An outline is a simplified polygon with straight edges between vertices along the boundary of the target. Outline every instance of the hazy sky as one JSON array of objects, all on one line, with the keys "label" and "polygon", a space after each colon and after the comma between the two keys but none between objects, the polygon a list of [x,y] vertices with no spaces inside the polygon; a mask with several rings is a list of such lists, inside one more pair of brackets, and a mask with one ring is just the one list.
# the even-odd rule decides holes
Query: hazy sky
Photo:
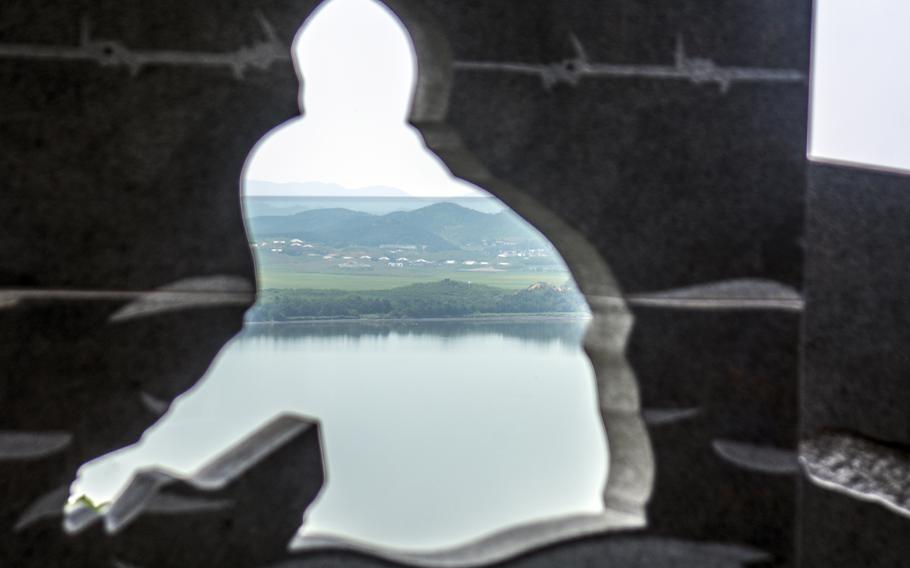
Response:
[{"label": "hazy sky", "polygon": [[816,0],[816,12],[813,81],[811,153],[813,157],[910,170],[910,71],[910,34],[906,31],[910,20],[910,0]]},{"label": "hazy sky", "polygon": [[453,178],[441,161],[426,149],[416,131],[405,123],[416,78],[416,59],[410,39],[400,22],[385,6],[373,0],[334,0],[323,5],[307,22],[294,42],[293,51],[299,74],[304,77],[303,100],[306,116],[282,125],[263,140],[251,154],[245,174],[246,179],[282,182],[318,181],[338,184],[350,189],[373,186],[390,186],[414,195],[431,196],[473,195],[477,190],[474,186]]}]

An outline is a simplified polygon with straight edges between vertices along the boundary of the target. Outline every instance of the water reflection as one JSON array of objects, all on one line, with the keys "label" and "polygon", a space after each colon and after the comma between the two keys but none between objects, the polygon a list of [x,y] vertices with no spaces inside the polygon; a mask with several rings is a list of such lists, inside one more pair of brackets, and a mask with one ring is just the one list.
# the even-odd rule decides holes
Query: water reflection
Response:
[{"label": "water reflection", "polygon": [[243,333],[226,345],[200,384],[176,400],[169,412],[137,444],[83,466],[77,488],[98,500],[111,500],[138,468],[159,467],[186,477],[280,413],[296,413],[319,420],[328,482],[306,513],[300,535],[332,535],[389,548],[416,550],[454,546],[522,522],[602,511],[602,493],[607,467],[606,441],[598,409],[593,370],[579,345],[586,321],[557,321],[542,319],[524,321],[321,322],[317,324],[247,325]]},{"label": "water reflection", "polygon": [[268,324],[248,325],[243,332],[246,338],[264,337],[271,341],[278,342],[303,338],[386,338],[393,336],[433,337],[443,341],[454,338],[463,339],[467,336],[494,336],[519,340],[529,343],[549,344],[556,343],[571,350],[581,344],[588,316],[580,315],[576,317],[515,317],[463,319],[416,320],[354,320],[314,321],[290,324]]}]

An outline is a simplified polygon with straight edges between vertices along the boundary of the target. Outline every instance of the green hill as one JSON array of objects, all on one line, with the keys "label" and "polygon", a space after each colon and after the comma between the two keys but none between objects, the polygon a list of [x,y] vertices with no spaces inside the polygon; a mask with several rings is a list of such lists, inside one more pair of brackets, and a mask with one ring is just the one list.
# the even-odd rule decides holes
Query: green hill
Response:
[{"label": "green hill", "polygon": [[250,219],[248,225],[254,239],[283,238],[297,238],[310,242],[335,246],[377,246],[390,244],[413,245],[433,250],[454,250],[488,241],[528,242],[539,238],[531,227],[513,212],[502,212],[494,214],[484,213],[455,204],[443,202],[431,205],[417,210],[376,215],[338,208],[313,210],[285,216],[261,216]]}]

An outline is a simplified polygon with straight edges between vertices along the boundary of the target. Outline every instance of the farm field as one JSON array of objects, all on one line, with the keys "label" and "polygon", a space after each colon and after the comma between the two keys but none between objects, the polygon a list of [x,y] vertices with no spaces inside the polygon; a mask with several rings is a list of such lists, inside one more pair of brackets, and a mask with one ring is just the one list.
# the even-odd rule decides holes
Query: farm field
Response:
[{"label": "farm field", "polygon": [[566,272],[520,272],[516,271],[488,272],[457,270],[408,271],[402,269],[398,274],[387,272],[376,274],[352,271],[342,272],[297,272],[274,270],[260,270],[258,276],[260,289],[312,289],[357,291],[364,290],[384,290],[419,283],[429,283],[444,279],[481,284],[514,290],[526,288],[534,283],[543,282],[556,286],[562,286],[571,276]]}]

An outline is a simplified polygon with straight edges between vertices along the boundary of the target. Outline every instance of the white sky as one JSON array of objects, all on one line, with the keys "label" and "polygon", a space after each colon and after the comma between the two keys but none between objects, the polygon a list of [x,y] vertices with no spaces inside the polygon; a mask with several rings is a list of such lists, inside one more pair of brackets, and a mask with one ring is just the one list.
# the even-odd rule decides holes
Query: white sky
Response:
[{"label": "white sky", "polygon": [[304,77],[303,106],[307,116],[291,121],[274,130],[255,148],[248,161],[245,173],[245,179],[278,182],[308,182],[335,183],[350,189],[374,186],[389,186],[418,196],[455,196],[472,195],[482,190],[452,177],[440,160],[426,149],[417,131],[405,124],[416,79],[416,58],[409,36],[398,19],[383,5],[373,0],[334,0],[323,5],[308,21],[294,42],[293,51],[299,74]]},{"label": "white sky", "polygon": [[816,16],[814,40],[812,123],[809,154],[814,158],[910,170],[910,51],[910,0],[816,0]]}]

